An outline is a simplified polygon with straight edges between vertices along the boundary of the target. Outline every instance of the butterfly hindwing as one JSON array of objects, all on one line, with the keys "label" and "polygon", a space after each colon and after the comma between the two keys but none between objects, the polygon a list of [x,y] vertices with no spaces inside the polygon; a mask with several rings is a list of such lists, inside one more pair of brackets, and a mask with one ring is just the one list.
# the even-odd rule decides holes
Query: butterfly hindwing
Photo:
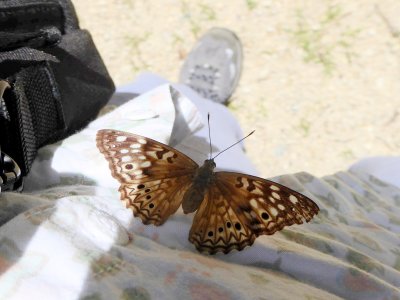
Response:
[{"label": "butterfly hindwing", "polygon": [[240,250],[253,243],[256,237],[246,225],[247,221],[243,214],[234,210],[235,206],[229,205],[230,198],[223,195],[217,186],[213,185],[208,190],[203,201],[200,206],[195,215],[189,235],[189,241],[194,244],[197,249],[201,252],[206,252],[212,254],[220,251],[227,253],[234,249]]},{"label": "butterfly hindwing", "polygon": [[153,224],[158,226],[163,224],[168,219],[170,215],[174,214],[181,204],[183,196],[186,191],[191,185],[192,179],[190,176],[182,176],[155,180],[137,184],[122,184],[119,189],[121,196],[121,200],[125,203],[126,207],[132,209],[135,217],[141,217],[143,224]]},{"label": "butterfly hindwing", "polygon": [[198,165],[191,159],[187,156],[171,147],[148,138],[138,135],[115,130],[107,129],[98,131],[96,139],[98,148],[104,155],[108,161],[113,177],[117,179],[121,184],[120,189],[121,199],[127,206],[133,210],[135,216],[139,216],[145,224],[151,223],[156,225],[160,225],[165,222],[167,218],[177,210],[181,204],[184,192],[189,188]]},{"label": "butterfly hindwing", "polygon": [[240,250],[247,246],[251,246],[257,236],[266,234],[270,235],[286,226],[303,223],[304,219],[307,223],[319,210],[318,206],[309,198],[280,184],[257,177],[233,172],[217,172],[210,186],[203,202],[196,213],[188,239],[202,252],[215,253],[219,251],[226,253],[234,249]]}]

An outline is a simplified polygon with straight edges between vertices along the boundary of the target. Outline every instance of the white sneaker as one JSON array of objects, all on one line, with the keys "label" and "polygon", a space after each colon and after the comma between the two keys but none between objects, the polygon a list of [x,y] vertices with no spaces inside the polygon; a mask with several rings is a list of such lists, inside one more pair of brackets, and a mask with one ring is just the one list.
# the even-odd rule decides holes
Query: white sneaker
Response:
[{"label": "white sneaker", "polygon": [[222,28],[212,28],[202,36],[188,55],[183,65],[180,73],[179,82],[188,85],[202,96],[219,103],[226,104],[236,87],[240,77],[242,66],[243,53],[241,43],[238,37],[232,31]]}]

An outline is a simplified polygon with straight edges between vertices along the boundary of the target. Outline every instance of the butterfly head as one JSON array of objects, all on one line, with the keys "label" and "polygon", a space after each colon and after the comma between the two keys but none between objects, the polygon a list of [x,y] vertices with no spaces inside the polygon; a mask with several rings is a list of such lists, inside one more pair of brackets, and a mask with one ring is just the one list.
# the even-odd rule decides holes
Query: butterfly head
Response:
[{"label": "butterfly head", "polygon": [[204,161],[204,165],[203,165],[206,169],[213,170],[216,166],[216,162],[215,164],[214,159],[208,159]]},{"label": "butterfly head", "polygon": [[205,188],[209,183],[212,179],[212,175],[216,166],[216,164],[213,159],[206,159],[201,167],[197,169],[196,175],[194,180],[198,182],[199,184]]}]

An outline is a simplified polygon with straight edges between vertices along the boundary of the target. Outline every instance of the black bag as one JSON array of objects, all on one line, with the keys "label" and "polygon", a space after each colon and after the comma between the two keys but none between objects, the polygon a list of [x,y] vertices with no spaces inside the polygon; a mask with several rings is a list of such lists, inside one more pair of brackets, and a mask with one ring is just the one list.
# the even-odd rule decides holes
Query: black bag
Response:
[{"label": "black bag", "polygon": [[115,87],[88,32],[80,29],[72,3],[68,0],[8,0],[0,2],[0,80],[5,90],[0,95],[0,144],[2,154],[0,158],[0,183],[7,181],[4,158],[6,153],[19,166],[23,176],[27,174],[36,155],[38,148],[66,137],[80,129],[97,116],[98,112],[107,102],[114,91]]}]

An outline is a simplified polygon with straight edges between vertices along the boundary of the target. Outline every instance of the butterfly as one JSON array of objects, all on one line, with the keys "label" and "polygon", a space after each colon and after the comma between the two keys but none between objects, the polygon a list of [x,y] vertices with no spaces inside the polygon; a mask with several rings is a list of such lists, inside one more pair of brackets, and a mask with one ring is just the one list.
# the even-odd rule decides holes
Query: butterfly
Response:
[{"label": "butterfly", "polygon": [[146,137],[116,130],[104,129],[97,132],[96,140],[97,146],[108,162],[113,177],[119,181],[121,198],[127,208],[132,209],[134,216],[139,217],[144,224],[161,225],[182,206],[184,214],[196,212],[189,234],[189,240],[201,252],[212,254],[219,252],[227,253],[234,249],[239,250],[252,245],[259,235],[270,235],[288,226],[310,221],[319,211],[317,204],[307,197],[283,185],[259,177],[233,172],[213,172],[216,165],[213,158],[207,159],[201,167],[189,157],[172,147]]}]

